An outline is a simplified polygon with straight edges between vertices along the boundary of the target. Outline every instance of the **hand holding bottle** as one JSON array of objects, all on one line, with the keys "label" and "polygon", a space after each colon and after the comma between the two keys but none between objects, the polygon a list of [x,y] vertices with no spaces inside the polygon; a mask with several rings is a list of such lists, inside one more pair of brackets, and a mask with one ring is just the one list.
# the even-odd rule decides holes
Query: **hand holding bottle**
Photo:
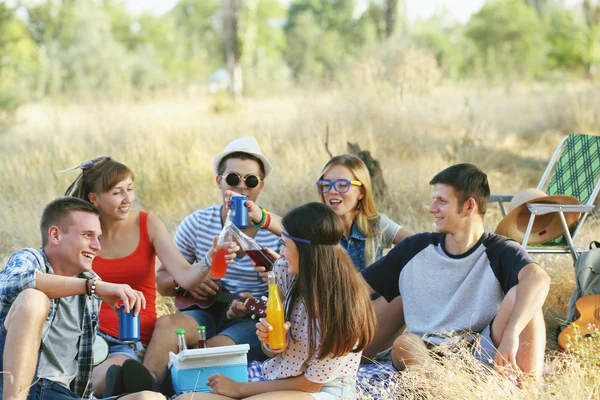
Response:
[{"label": "hand holding bottle", "polygon": [[[285,347],[281,349],[271,349],[269,346],[269,334],[273,331],[273,327],[268,323],[266,318],[261,318],[256,325],[257,330],[256,333],[259,340],[270,352],[277,353],[285,350]],[[287,333],[291,326],[291,322],[287,321],[282,326],[284,335],[287,336]]]}]

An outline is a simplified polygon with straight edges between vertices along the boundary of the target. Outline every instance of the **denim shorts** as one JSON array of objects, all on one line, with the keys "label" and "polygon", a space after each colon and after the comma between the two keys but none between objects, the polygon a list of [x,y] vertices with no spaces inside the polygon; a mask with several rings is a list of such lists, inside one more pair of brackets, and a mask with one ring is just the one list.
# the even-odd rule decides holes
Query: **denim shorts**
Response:
[{"label": "denim shorts", "polygon": [[491,323],[486,326],[486,327],[477,339],[476,343],[473,344],[472,352],[476,359],[485,365],[489,367],[493,368],[494,364],[493,360],[497,352],[496,348],[491,337]]},{"label": "denim shorts", "polygon": [[97,335],[103,338],[107,343],[109,347],[109,352],[108,356],[120,355],[124,355],[141,363],[142,363],[146,348],[141,342],[127,343],[120,341],[119,339],[98,330]]},{"label": "denim shorts", "polygon": [[265,357],[262,351],[260,342],[256,334],[256,325],[257,321],[249,317],[245,318],[237,318],[233,320],[228,320],[225,312],[215,316],[210,313],[203,310],[196,309],[192,310],[182,311],[183,314],[189,315],[195,319],[199,325],[205,325],[207,340],[218,335],[226,336],[233,340],[236,344],[249,344],[250,348],[248,355],[248,361],[263,361]]},{"label": "denim shorts", "polygon": [[316,400],[338,400],[342,399],[346,400],[351,399],[356,399],[357,395],[356,388],[356,376],[343,376],[337,378],[332,381],[325,384],[318,393],[308,393]]}]

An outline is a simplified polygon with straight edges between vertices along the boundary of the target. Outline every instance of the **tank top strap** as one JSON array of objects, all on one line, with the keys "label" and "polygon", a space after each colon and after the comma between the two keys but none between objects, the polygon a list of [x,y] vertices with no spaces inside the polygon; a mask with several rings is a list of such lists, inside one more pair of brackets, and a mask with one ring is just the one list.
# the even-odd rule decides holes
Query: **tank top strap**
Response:
[{"label": "tank top strap", "polygon": [[150,243],[150,242],[148,230],[148,225],[147,223],[149,212],[144,211],[140,211],[139,218],[140,240],[140,246],[138,247],[145,247],[151,244]]}]

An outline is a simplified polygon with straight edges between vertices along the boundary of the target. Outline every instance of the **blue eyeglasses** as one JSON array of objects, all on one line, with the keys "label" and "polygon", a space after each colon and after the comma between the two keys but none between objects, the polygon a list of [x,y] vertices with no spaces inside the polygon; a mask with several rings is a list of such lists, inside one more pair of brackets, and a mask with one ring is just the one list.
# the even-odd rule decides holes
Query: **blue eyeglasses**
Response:
[{"label": "blue eyeglasses", "polygon": [[102,156],[98,156],[91,160],[85,162],[77,166],[76,166],[59,171],[60,172],[65,172],[74,170],[80,168],[85,171],[87,169],[89,169],[93,167],[98,163],[108,158],[111,158],[111,155],[100,155]]},{"label": "blue eyeglasses", "polygon": [[336,191],[340,193],[345,193],[349,191],[352,184],[356,186],[362,186],[363,184],[362,182],[354,180],[342,179],[333,181],[329,180],[318,180],[316,183],[317,189],[319,193],[327,193],[331,191],[331,189],[335,187]]}]

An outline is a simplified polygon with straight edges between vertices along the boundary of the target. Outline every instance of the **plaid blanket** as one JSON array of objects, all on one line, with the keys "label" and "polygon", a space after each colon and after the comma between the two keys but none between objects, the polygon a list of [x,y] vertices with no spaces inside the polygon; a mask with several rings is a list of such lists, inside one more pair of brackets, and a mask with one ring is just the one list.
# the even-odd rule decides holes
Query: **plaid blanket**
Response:
[{"label": "plaid blanket", "polygon": [[[364,364],[359,366],[357,380],[357,385],[359,392],[363,395],[371,395],[373,399],[377,399],[380,393],[385,393],[386,384],[392,376],[398,376],[394,367],[392,365],[390,360],[382,363]],[[248,364],[248,377],[250,382],[260,381],[264,380],[262,372],[262,363],[255,361]]]}]

